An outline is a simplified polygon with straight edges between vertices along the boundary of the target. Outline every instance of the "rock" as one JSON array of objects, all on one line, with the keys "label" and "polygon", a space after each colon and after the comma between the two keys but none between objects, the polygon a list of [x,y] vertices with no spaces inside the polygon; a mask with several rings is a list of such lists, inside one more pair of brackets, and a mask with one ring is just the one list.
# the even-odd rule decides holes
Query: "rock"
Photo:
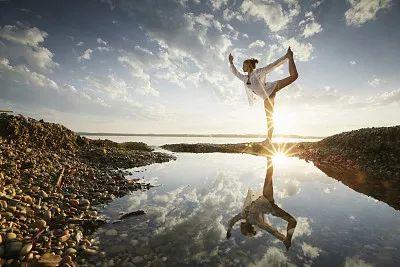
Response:
[{"label": "rock", "polygon": [[39,264],[43,264],[41,266],[53,267],[58,266],[61,261],[61,257],[60,255],[56,255],[49,253],[45,253],[38,261]]},{"label": "rock", "polygon": [[48,194],[43,190],[40,190],[39,193],[40,196],[44,198],[48,198]]},{"label": "rock", "polygon": [[19,257],[21,249],[22,249],[22,242],[15,240],[8,242],[5,247],[5,258],[8,259],[16,259]]},{"label": "rock", "polygon": [[66,250],[66,254],[69,255],[75,255],[77,252],[77,250],[73,248],[69,248]]},{"label": "rock", "polygon": [[70,204],[74,207],[78,207],[79,205],[79,200],[75,199],[71,199],[70,202]]},{"label": "rock", "polygon": [[39,229],[41,229],[45,228],[47,224],[46,221],[42,220],[44,219],[38,219],[40,220],[36,220],[34,224],[35,227]]},{"label": "rock", "polygon": [[90,201],[86,199],[84,199],[79,203],[83,206],[90,206]]},{"label": "rock", "polygon": [[110,229],[106,231],[105,234],[107,236],[116,236],[118,235],[118,231],[115,229]]},{"label": "rock", "polygon": [[144,261],[144,258],[141,256],[137,256],[133,258],[132,261],[135,265],[136,264],[140,263]]},{"label": "rock", "polygon": [[8,241],[12,241],[10,240],[16,239],[17,235],[15,233],[11,232],[10,232],[6,234],[6,240]]},{"label": "rock", "polygon": [[25,244],[22,248],[20,252],[20,256],[24,256],[28,254],[31,250],[33,246],[32,243],[29,243]]}]

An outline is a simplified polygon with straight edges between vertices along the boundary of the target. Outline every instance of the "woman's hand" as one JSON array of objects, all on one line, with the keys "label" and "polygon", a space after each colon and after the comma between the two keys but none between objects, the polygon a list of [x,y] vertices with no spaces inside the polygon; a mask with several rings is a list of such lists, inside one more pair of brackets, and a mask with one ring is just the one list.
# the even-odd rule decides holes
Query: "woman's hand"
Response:
[{"label": "woman's hand", "polygon": [[229,57],[230,58],[228,58],[230,63],[233,64],[233,57],[230,52]]},{"label": "woman's hand", "polygon": [[286,56],[288,58],[289,58],[293,57],[293,53],[290,47],[290,45],[287,51]]}]

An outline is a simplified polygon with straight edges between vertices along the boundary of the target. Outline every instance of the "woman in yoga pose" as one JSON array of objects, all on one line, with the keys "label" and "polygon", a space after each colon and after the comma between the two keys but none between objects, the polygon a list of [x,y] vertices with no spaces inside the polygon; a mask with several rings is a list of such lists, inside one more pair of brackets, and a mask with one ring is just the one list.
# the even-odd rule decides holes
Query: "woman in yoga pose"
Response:
[{"label": "woman in yoga pose", "polygon": [[[230,238],[232,229],[235,223],[241,220],[240,229],[242,234],[250,237],[256,234],[256,227],[265,230],[283,242],[287,250],[290,248],[293,234],[297,223],[296,219],[277,205],[275,204],[273,194],[273,165],[271,156],[267,155],[267,168],[263,191],[259,193],[254,193],[250,188],[249,190],[243,206],[243,210],[231,219],[230,219],[228,223],[227,238]],[[287,222],[286,235],[283,234],[273,227],[264,216],[266,213],[281,218]]]},{"label": "woman in yoga pose", "polygon": [[[271,145],[272,136],[274,128],[273,121],[274,100],[277,92],[295,81],[299,77],[293,57],[293,53],[289,47],[286,54],[272,63],[264,67],[256,69],[256,65],[259,61],[253,58],[245,60],[243,63],[243,71],[247,73],[246,75],[239,72],[233,64],[233,56],[229,54],[230,69],[236,77],[243,81],[250,105],[253,105],[256,95],[264,101],[264,106],[266,114],[267,124],[267,137],[265,141],[267,144]],[[285,62],[288,58],[289,68],[289,76],[283,79],[270,82],[266,81],[266,75],[274,69]]]}]

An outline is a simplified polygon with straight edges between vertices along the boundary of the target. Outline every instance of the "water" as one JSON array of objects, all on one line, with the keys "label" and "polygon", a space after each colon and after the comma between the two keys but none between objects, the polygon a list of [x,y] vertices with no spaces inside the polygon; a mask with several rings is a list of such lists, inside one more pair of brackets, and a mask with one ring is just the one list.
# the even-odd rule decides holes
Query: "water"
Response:
[{"label": "water", "polygon": [[[89,135],[88,138],[93,139],[108,139],[117,142],[144,142],[151,146],[160,146],[165,144],[186,143],[212,143],[219,144],[234,143],[255,142],[259,142],[264,140],[266,138],[244,138],[222,137],[176,137],[154,136],[95,136]],[[273,142],[281,143],[284,142],[312,142],[320,140],[316,138],[292,138],[278,137],[274,137]]]},{"label": "water", "polygon": [[[138,266],[146,265],[149,261],[151,266],[233,266],[400,266],[400,213],[386,204],[355,191],[327,176],[312,164],[293,157],[275,156],[273,162],[273,176],[268,175],[273,181],[273,192],[275,203],[296,219],[297,225],[292,236],[290,248],[288,252],[283,242],[264,230],[258,230],[254,237],[247,237],[241,234],[239,225],[235,225],[230,239],[226,239],[228,221],[241,210],[248,190],[262,191],[266,174],[267,158],[241,154],[225,154],[221,153],[205,154],[177,153],[177,160],[133,169],[133,178],[141,178],[159,186],[143,192],[137,192],[114,201],[105,208],[104,214],[109,217],[111,222],[119,218],[120,214],[141,209],[145,211],[146,215],[131,217],[115,224],[108,224],[95,234],[100,242],[100,249],[107,252],[108,259],[132,261]],[[285,235],[287,222],[278,217],[265,215],[271,225]]]}]

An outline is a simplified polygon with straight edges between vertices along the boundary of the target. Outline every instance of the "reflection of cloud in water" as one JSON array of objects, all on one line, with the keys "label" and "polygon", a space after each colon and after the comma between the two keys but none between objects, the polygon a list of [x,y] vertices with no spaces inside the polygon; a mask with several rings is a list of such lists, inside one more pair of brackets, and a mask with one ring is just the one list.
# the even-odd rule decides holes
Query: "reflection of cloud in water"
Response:
[{"label": "reflection of cloud in water", "polygon": [[308,218],[304,217],[300,217],[296,218],[297,222],[297,226],[296,227],[293,235],[293,239],[297,238],[295,237],[306,236],[310,236],[312,230],[310,225],[310,221]]},{"label": "reflection of cloud in water", "polygon": [[319,256],[319,253],[322,251],[317,247],[315,247],[308,244],[304,242],[303,242],[301,246],[303,252],[305,257],[307,257],[313,259]]},{"label": "reflection of cloud in water", "polygon": [[371,267],[374,266],[370,264],[357,257],[347,257],[344,264],[344,267]]},{"label": "reflection of cloud in water", "polygon": [[[296,180],[285,180],[284,184],[279,186],[275,191],[278,198],[286,198],[291,197],[299,193],[300,191],[300,182]],[[278,189],[283,188],[280,190]]]},{"label": "reflection of cloud in water", "polygon": [[297,266],[293,264],[292,264],[287,257],[283,251],[275,247],[270,247],[262,258],[257,262],[253,264],[250,264],[249,267],[254,267],[275,266],[283,266],[281,267],[288,266]]},{"label": "reflection of cloud in water", "polygon": [[[197,188],[190,186],[181,187],[165,193],[160,192],[161,187],[152,192],[146,192],[129,196],[124,204],[129,206],[129,210],[145,209],[146,213],[148,231],[138,231],[136,225],[131,225],[127,233],[133,241],[132,247],[124,249],[132,250],[136,253],[144,251],[148,254],[156,253],[159,257],[168,256],[168,263],[205,264],[215,265],[222,263],[230,265],[239,263],[249,264],[255,260],[262,259],[256,266],[265,266],[265,263],[291,265],[284,252],[275,247],[267,247],[276,241],[274,237],[264,233],[259,235],[255,238],[246,238],[234,235],[230,241],[226,240],[226,223],[230,216],[237,213],[242,207],[247,189],[240,180],[229,172],[220,172],[215,179],[209,179],[209,183],[203,188]],[[294,237],[304,235],[310,235],[311,231],[308,218],[299,218]],[[263,245],[254,252],[254,246],[258,247],[261,241]],[[145,242],[137,242],[138,234]],[[288,195],[296,190],[285,189]],[[294,183],[287,183],[289,187]],[[120,228],[119,232],[125,232]]]}]

